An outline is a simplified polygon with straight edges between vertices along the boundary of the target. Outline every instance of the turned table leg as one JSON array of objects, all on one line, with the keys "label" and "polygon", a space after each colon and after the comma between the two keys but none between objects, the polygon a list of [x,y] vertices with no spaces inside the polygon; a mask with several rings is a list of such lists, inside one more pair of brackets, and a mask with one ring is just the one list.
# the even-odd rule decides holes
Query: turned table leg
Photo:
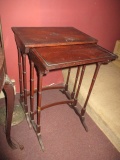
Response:
[{"label": "turned table leg", "polygon": [[[66,82],[65,87],[66,88],[62,91],[69,99],[73,99],[73,103],[70,104],[70,108],[71,106],[79,117],[82,124],[86,131],[88,131],[88,128],[85,122],[85,117],[86,107],[88,103],[88,101],[90,97],[92,90],[98,74],[101,64],[102,63],[96,63],[96,67],[94,73],[90,86],[90,88],[89,88],[87,96],[84,103],[83,107],[81,106],[82,107],[81,112],[77,107],[78,97],[80,90],[84,75],[85,69],[86,69],[86,65],[81,66],[81,67],[82,68],[80,73],[80,66],[78,66],[77,70],[74,84],[72,93],[70,93],[72,94],[68,93],[68,87],[70,76],[71,68],[68,69],[68,73]],[[80,76],[79,83],[78,81],[79,74],[80,74]],[[78,83],[78,84],[77,86],[77,81]]]},{"label": "turned table leg", "polygon": [[38,87],[37,94],[37,134],[38,140],[42,150],[44,151],[44,147],[41,136],[41,128],[40,124],[41,120],[41,109],[42,95],[42,80],[43,76],[40,71],[39,73],[38,71],[38,75],[37,86],[38,84],[37,89]]},{"label": "turned table leg", "polygon": [[18,49],[18,63],[19,75],[19,79],[20,93],[20,103],[24,103],[24,97],[23,84],[23,76],[22,78],[23,71],[22,62],[22,58],[21,53],[19,47]]},{"label": "turned table leg", "polygon": [[27,121],[30,128],[32,127],[30,121],[30,119],[28,111],[27,97],[27,77],[26,64],[26,54],[22,54],[22,59],[23,63],[22,61],[23,69],[23,82],[24,96],[24,107],[26,118]]}]

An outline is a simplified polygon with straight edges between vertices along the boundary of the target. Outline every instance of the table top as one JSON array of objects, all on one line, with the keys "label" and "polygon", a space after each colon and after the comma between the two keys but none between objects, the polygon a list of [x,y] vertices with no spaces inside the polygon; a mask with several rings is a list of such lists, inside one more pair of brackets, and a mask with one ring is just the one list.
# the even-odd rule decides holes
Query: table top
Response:
[{"label": "table top", "polygon": [[12,29],[16,37],[17,41],[17,43],[22,45],[26,48],[37,47],[49,46],[64,45],[80,44],[93,43],[97,43],[97,40],[86,34],[72,27],[12,27]]},{"label": "table top", "polygon": [[110,61],[115,60],[117,56],[112,53],[101,47],[96,44],[84,44],[78,45],[77,43],[77,45],[59,46],[50,47],[46,47],[32,48],[30,51],[29,56],[38,68],[43,68],[43,70],[50,70],[57,69],[74,66],[86,64],[99,63],[97,62],[103,63],[107,63]]}]

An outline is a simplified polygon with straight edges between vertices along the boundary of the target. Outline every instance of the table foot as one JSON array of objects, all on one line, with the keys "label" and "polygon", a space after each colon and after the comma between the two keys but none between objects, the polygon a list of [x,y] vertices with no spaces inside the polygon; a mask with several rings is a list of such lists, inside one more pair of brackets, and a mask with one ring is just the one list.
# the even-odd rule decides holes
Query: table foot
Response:
[{"label": "table foot", "polygon": [[[18,148],[16,144],[12,142],[12,140],[11,139],[7,139],[7,141],[9,145],[12,149],[17,149]],[[7,137],[6,136],[6,138],[7,138]]]},{"label": "table foot", "polygon": [[7,138],[8,145],[14,150],[19,148],[19,149],[23,150],[24,148],[24,146],[20,144],[16,141],[16,145],[11,139],[12,138],[8,139]]},{"label": "table foot", "polygon": [[29,128],[33,128],[32,127],[30,120],[30,117],[28,112],[25,113],[24,102],[19,101],[21,102],[20,103],[24,111],[25,115]]},{"label": "table foot", "polygon": [[70,95],[69,91],[67,91],[64,89],[60,89],[60,92],[64,94],[65,94],[65,96],[69,99],[71,99],[71,95]]},{"label": "table foot", "polygon": [[80,115],[81,116],[79,116],[82,124],[86,132],[88,132],[88,128],[85,122],[85,117]]},{"label": "table foot", "polygon": [[88,128],[85,122],[85,116],[82,116],[80,109],[77,108],[77,106],[69,105],[75,112],[78,116],[86,132],[88,132]]},{"label": "table foot", "polygon": [[42,138],[40,133],[37,133],[37,137],[41,148],[44,153],[44,149],[45,151],[43,143],[42,141]]},{"label": "table foot", "polygon": [[37,133],[37,129],[36,124],[34,120],[31,120],[32,126],[37,136],[40,146],[43,152],[44,150],[44,146],[42,140],[41,133]]},{"label": "table foot", "polygon": [[35,132],[37,132],[36,125],[34,120],[31,120],[31,123],[33,128]]},{"label": "table foot", "polygon": [[32,129],[32,126],[30,120],[29,113],[25,113],[27,122],[30,129],[31,127]]}]

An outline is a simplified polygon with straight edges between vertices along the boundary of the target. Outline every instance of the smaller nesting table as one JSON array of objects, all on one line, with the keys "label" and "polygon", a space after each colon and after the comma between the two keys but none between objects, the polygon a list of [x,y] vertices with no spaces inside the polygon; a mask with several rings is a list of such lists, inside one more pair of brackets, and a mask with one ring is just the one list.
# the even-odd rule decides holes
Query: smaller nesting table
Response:
[{"label": "smaller nesting table", "polygon": [[[84,44],[82,45],[68,45],[62,46],[35,48],[30,49],[29,55],[31,71],[30,84],[31,88],[30,95],[31,99],[30,114],[31,121],[34,128],[37,134],[38,138],[38,139],[43,150],[44,150],[44,147],[42,143],[40,131],[40,119],[41,111],[45,109],[56,105],[63,104],[67,104],[75,110],[80,118],[81,121],[86,131],[88,131],[87,125],[85,123],[85,117],[84,117],[88,100],[89,98],[94,84],[101,64],[103,63],[107,63],[115,58],[115,56],[101,47],[95,44]],[[81,105],[81,111],[78,110],[77,105],[76,107],[77,103],[78,96],[82,82],[86,66],[91,64],[95,64],[97,66],[96,67],[91,84],[83,108]],[[53,70],[62,69],[64,68],[70,68],[68,69],[68,73],[67,80],[65,86],[52,86],[42,88],[42,77],[50,71]],[[62,92],[67,96],[68,100],[64,101],[57,102],[43,106],[41,106],[42,96],[42,91],[44,90],[48,90],[51,89],[61,89]],[[68,87],[70,75],[70,71],[72,67],[77,66],[77,72],[73,89],[73,92],[71,93],[68,92]],[[34,67],[35,67],[37,71],[38,79],[37,84],[38,82],[37,95],[37,104],[36,109],[34,112]],[[35,124],[34,117],[35,112],[37,115],[37,124]],[[80,79],[78,80],[79,75],[80,73]],[[77,81],[79,81],[78,86],[77,85]],[[81,73],[80,71],[81,68]]]}]

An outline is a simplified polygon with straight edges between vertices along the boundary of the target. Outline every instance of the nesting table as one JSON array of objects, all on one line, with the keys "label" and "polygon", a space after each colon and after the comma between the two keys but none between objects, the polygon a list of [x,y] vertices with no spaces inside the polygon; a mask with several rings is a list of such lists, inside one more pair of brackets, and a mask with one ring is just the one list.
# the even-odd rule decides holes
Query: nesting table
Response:
[{"label": "nesting table", "polygon": [[[54,106],[58,105],[67,104],[72,108],[73,108],[78,115],[86,131],[88,130],[87,126],[85,123],[85,113],[87,104],[100,68],[101,64],[106,64],[111,61],[116,59],[116,56],[112,53],[98,45],[97,44],[97,40],[86,34],[72,27],[13,27],[12,29],[14,33],[18,51],[19,78],[20,90],[20,101],[25,111],[27,121],[30,127],[32,126],[36,133],[38,139],[41,146],[42,150],[44,150],[44,146],[42,142],[41,135],[41,128],[40,124],[41,114],[42,110]],[[91,64],[95,64],[96,66],[94,73],[86,99],[83,106],[81,106],[81,112],[77,107],[77,103],[78,97],[82,83],[86,66]],[[55,85],[43,87],[42,84],[43,76],[47,76],[47,73],[53,70],[60,70],[64,68],[68,68],[68,74],[65,85]],[[42,92],[45,90],[49,90],[52,89],[58,89],[68,98],[63,101],[63,100],[42,106],[41,104],[42,100]],[[73,67],[77,67],[77,71],[74,84],[72,93],[68,91],[71,68]],[[27,79],[26,60],[26,56],[28,56],[30,64],[30,91],[28,91],[27,86]],[[37,89],[35,89],[34,84],[34,73],[37,72]],[[35,102],[34,95],[37,91],[37,104],[35,108]],[[28,106],[27,99],[28,94],[30,97],[30,106]],[[37,114],[37,119],[35,122],[35,114]],[[28,108],[30,108],[30,113],[28,109]]]}]

